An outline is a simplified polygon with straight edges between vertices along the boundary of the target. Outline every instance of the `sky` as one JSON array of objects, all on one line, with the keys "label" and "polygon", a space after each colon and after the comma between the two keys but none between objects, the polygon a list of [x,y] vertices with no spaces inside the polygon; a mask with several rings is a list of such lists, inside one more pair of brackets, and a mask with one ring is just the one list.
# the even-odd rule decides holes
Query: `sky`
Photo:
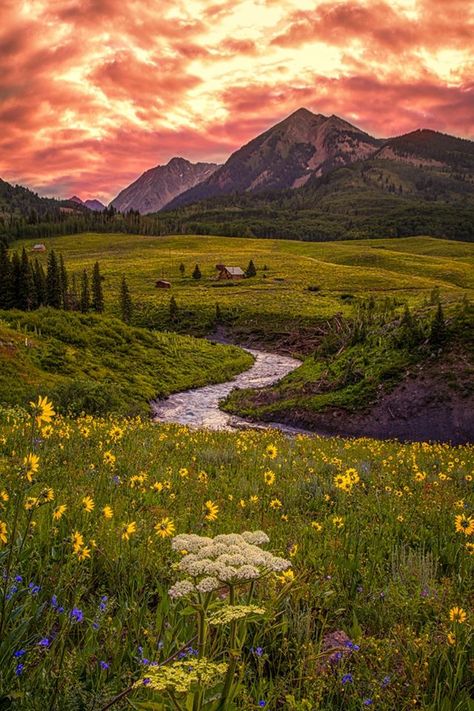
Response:
[{"label": "sky", "polygon": [[0,0],[0,178],[28,186],[46,196],[110,199],[144,171],[177,155],[193,160],[222,162],[237,148],[302,106],[317,113],[338,115],[377,137],[396,135],[422,127],[474,139],[474,0]]}]

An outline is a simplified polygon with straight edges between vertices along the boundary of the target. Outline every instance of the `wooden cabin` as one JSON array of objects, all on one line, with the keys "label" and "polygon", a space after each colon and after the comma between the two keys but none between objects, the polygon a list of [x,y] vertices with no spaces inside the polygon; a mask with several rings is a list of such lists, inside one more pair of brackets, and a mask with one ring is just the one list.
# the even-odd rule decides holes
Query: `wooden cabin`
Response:
[{"label": "wooden cabin", "polygon": [[162,279],[156,281],[155,286],[156,288],[169,289],[171,288],[171,283],[168,281]]},{"label": "wooden cabin", "polygon": [[46,251],[46,247],[45,245],[41,243],[42,244],[37,244],[32,247],[31,251],[36,253],[40,252],[44,252]]},{"label": "wooden cabin", "polygon": [[239,267],[231,267],[223,265],[217,265],[219,272],[218,279],[224,279],[237,280],[245,278],[245,272]]}]

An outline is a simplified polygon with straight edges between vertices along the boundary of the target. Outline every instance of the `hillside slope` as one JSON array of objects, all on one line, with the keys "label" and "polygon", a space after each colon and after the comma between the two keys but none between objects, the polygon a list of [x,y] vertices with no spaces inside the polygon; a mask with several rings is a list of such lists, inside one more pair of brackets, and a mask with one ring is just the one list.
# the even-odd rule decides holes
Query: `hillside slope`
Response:
[{"label": "hillside slope", "polygon": [[148,413],[148,401],[183,389],[227,380],[251,365],[252,359],[247,353],[235,347],[219,346],[189,337],[166,333],[155,333],[142,329],[130,327],[116,319],[43,309],[34,312],[6,311],[0,312],[0,405],[25,404],[39,393],[49,395],[62,410],[77,413],[82,411],[103,414],[111,411],[125,413]]}]

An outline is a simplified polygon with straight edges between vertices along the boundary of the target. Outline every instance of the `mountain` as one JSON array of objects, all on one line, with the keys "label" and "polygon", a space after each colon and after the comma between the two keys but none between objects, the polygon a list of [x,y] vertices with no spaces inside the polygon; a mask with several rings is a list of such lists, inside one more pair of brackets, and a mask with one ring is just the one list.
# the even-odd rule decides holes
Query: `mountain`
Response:
[{"label": "mountain", "polygon": [[130,210],[136,210],[143,214],[157,211],[181,193],[209,178],[219,166],[213,163],[198,163],[194,164],[181,157],[174,157],[165,165],[159,165],[145,172],[129,186],[124,189],[109,203],[120,212],[126,212]]},{"label": "mountain", "polygon": [[73,202],[79,205],[86,207],[90,210],[100,212],[106,209],[106,206],[100,201],[96,199],[89,199],[84,201],[79,197],[75,195],[69,198],[69,202]]},{"label": "mountain", "polygon": [[375,153],[383,142],[373,137],[335,115],[329,117],[301,108],[232,154],[226,163],[200,184],[183,193],[166,205],[166,209],[172,209],[204,199],[228,194],[269,190],[278,190],[301,187],[313,176],[320,176],[335,168],[369,157]]},{"label": "mountain", "polygon": [[89,210],[96,211],[100,212],[106,209],[106,206],[100,201],[96,199],[89,199],[84,202],[85,207],[86,206]]}]

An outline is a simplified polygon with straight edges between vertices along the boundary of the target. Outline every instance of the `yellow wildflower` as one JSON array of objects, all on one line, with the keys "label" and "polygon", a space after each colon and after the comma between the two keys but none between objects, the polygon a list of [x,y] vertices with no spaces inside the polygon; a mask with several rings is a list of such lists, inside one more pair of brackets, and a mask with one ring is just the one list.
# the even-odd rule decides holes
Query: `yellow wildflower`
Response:
[{"label": "yellow wildflower", "polygon": [[454,633],[450,631],[447,635],[447,641],[449,645],[453,646],[456,642],[456,637]]},{"label": "yellow wildflower", "polygon": [[169,517],[165,517],[154,526],[154,530],[159,537],[164,538],[172,536],[175,532],[175,525],[173,521]]},{"label": "yellow wildflower", "polygon": [[267,470],[264,474],[264,481],[266,485],[270,486],[274,484],[275,480],[275,475],[273,471],[269,470]]},{"label": "yellow wildflower", "polygon": [[113,511],[111,507],[112,506],[107,505],[103,507],[102,512],[105,518],[107,519],[111,519],[113,516]]},{"label": "yellow wildflower", "polygon": [[466,621],[467,615],[463,608],[456,606],[451,608],[449,612],[449,618],[451,622],[456,622],[462,625]]},{"label": "yellow wildflower", "polygon": [[9,498],[9,495],[7,491],[6,490],[2,490],[1,492],[0,490],[0,500],[4,502],[8,502]]},{"label": "yellow wildflower", "polygon": [[7,539],[7,534],[8,530],[7,525],[5,522],[0,521],[0,540],[3,544],[7,544],[8,538]]},{"label": "yellow wildflower", "polygon": [[218,516],[219,508],[213,501],[209,500],[204,503],[204,510],[205,514],[204,516],[205,520],[212,521],[216,520]]},{"label": "yellow wildflower", "polygon": [[50,423],[52,419],[55,414],[52,403],[48,401],[47,397],[43,397],[39,396],[37,402],[30,401],[30,406],[34,409],[35,413],[35,417],[38,427],[40,427],[42,423]]},{"label": "yellow wildflower", "polygon": [[277,456],[278,452],[277,447],[273,444],[269,444],[266,448],[266,455],[269,459],[274,460]]},{"label": "yellow wildflower", "polygon": [[93,499],[89,496],[87,496],[82,499],[82,503],[84,510],[88,513],[92,512],[95,506]]},{"label": "yellow wildflower", "polygon": [[114,465],[116,461],[116,457],[110,451],[106,451],[103,455],[103,459],[104,463],[110,466]]},{"label": "yellow wildflower", "polygon": [[470,516],[469,517],[463,514],[455,515],[455,528],[456,532],[463,533],[467,536],[471,536],[474,532],[474,517]]},{"label": "yellow wildflower", "polygon": [[342,517],[338,516],[334,516],[332,519],[332,522],[335,527],[340,529],[341,528],[344,526],[344,521]]},{"label": "yellow wildflower", "polygon": [[130,536],[134,533],[136,532],[136,522],[132,521],[127,524],[124,524],[122,530],[122,539],[125,540],[129,540]]},{"label": "yellow wildflower", "polygon": [[290,570],[283,571],[277,578],[282,584],[288,583],[293,581],[295,577],[294,572],[292,569],[288,569]]},{"label": "yellow wildflower", "polygon": [[53,520],[60,520],[66,511],[68,506],[64,504],[62,505],[57,506],[53,513]]},{"label": "yellow wildflower", "polygon": [[278,509],[282,507],[282,502],[277,498],[273,498],[270,502],[270,508],[274,509]]},{"label": "yellow wildflower", "polygon": [[74,551],[78,558],[78,559],[82,561],[86,559],[86,558],[90,558],[90,549],[86,547],[81,547]]},{"label": "yellow wildflower", "polygon": [[29,453],[23,460],[23,465],[25,469],[25,475],[29,482],[32,482],[34,474],[38,472],[39,466],[39,456],[33,453]]},{"label": "yellow wildflower", "polygon": [[312,528],[317,532],[319,533],[320,532],[324,529],[323,528],[322,524],[316,521],[312,521],[311,524]]},{"label": "yellow wildflower", "polygon": [[72,536],[72,543],[73,549],[75,553],[82,547],[84,543],[84,539],[82,535],[79,531],[75,531]]}]

